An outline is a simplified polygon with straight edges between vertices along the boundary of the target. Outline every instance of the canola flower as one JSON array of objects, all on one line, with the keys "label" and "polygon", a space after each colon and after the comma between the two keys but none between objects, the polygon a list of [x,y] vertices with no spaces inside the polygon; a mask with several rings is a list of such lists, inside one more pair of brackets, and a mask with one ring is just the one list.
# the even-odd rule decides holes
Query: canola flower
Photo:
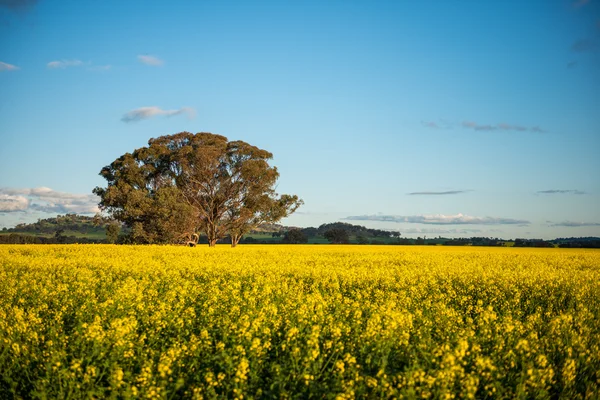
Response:
[{"label": "canola flower", "polygon": [[575,399],[598,398],[600,391],[600,252],[595,250],[362,246],[249,246],[188,249],[183,247],[86,245],[46,246],[0,246],[0,398],[239,398],[415,398],[469,399],[556,398]]}]

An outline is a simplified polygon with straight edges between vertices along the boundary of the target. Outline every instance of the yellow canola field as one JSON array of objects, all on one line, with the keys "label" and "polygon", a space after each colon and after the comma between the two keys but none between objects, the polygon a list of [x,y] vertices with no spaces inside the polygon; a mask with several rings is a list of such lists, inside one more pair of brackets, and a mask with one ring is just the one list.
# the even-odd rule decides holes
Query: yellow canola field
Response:
[{"label": "yellow canola field", "polygon": [[0,398],[353,398],[598,398],[600,385],[600,252],[596,250],[304,245],[258,245],[189,248],[163,246],[61,245],[52,246],[4,245],[0,247]]}]

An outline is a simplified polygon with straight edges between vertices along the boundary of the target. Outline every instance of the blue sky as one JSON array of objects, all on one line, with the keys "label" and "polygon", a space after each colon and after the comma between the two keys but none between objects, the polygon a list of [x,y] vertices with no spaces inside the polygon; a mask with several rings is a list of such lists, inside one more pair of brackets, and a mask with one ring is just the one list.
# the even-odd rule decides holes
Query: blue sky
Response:
[{"label": "blue sky", "polygon": [[270,150],[281,175],[277,191],[299,195],[306,204],[283,224],[308,227],[335,220],[399,231],[405,236],[476,236],[545,238],[600,235],[600,0],[499,2],[495,1],[255,1],[94,1],[0,0],[0,228],[68,212],[93,212],[97,202],[90,190],[105,183],[98,175],[100,169],[124,153],[146,145],[149,138],[183,131],[216,133]]}]

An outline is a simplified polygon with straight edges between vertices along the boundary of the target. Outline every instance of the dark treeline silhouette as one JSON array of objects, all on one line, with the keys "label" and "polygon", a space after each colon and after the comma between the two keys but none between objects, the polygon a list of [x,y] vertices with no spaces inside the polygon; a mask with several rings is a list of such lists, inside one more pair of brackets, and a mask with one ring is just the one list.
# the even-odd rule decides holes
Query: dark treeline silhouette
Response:
[{"label": "dark treeline silhouette", "polygon": [[[320,225],[318,228],[305,228],[303,229],[307,234],[315,232],[318,235],[324,236],[325,232],[332,230],[337,229],[346,231],[349,235],[353,235],[360,236],[358,235],[377,237],[384,238],[400,236],[398,232],[377,229],[367,228],[363,226],[340,222],[336,222],[334,223],[328,223]],[[311,236],[316,236],[314,235],[308,235]]]},{"label": "dark treeline silhouette", "polygon": [[523,239],[517,238],[514,242],[514,247],[528,247],[545,248],[556,247],[553,242],[549,241],[546,241],[542,239]]},{"label": "dark treeline silhouette", "polygon": [[576,238],[573,237],[569,238],[558,238],[553,241],[554,243],[558,244],[558,247],[565,248],[600,248],[600,238],[596,237],[586,237]]}]

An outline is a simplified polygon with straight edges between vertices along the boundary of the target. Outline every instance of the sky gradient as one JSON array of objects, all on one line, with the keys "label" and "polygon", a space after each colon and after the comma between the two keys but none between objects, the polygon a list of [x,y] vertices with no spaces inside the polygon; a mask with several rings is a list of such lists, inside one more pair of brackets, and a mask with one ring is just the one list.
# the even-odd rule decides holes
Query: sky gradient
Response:
[{"label": "sky gradient", "polygon": [[338,221],[400,231],[403,236],[487,236],[507,238],[546,238],[600,235],[600,1],[432,1],[428,2],[368,1],[239,2],[233,1],[95,1],[0,0],[0,228],[68,212],[94,213],[97,200],[91,193],[93,187],[106,185],[98,171],[124,153],[146,145],[150,138],[186,131],[216,133],[269,150],[280,173],[278,192],[299,195],[306,204],[281,223],[300,227]]}]

